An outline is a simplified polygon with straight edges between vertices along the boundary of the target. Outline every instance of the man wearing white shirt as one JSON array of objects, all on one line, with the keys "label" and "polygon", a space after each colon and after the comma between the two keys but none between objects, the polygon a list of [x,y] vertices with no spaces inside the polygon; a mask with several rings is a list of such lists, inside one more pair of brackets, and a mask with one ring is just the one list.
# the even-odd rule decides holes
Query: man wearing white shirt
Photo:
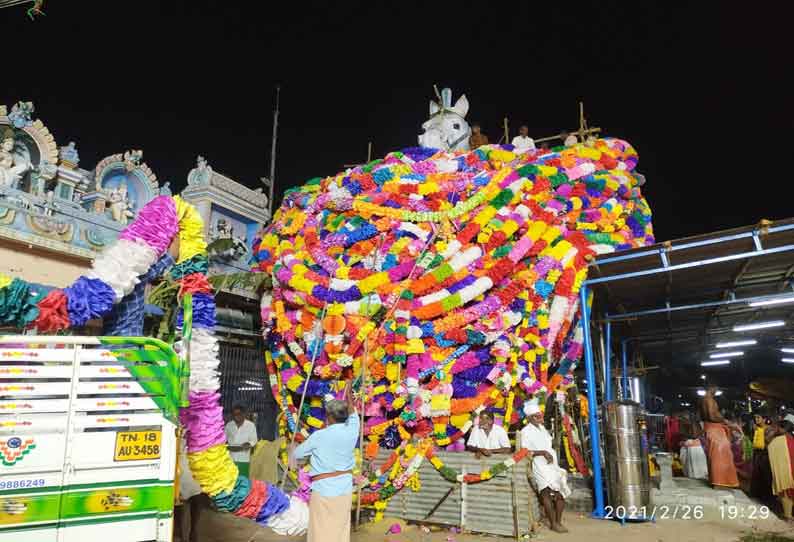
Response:
[{"label": "man wearing white shirt", "polygon": [[494,424],[494,415],[490,412],[482,412],[479,416],[479,424],[473,428],[469,437],[467,444],[467,450],[474,452],[478,459],[484,456],[488,457],[494,453],[511,453],[511,447],[509,439],[506,431],[503,427]]},{"label": "man wearing white shirt", "polygon": [[551,528],[555,532],[568,532],[561,522],[565,504],[565,499],[572,493],[567,484],[567,472],[559,467],[557,457],[552,445],[552,437],[543,425],[543,415],[536,401],[530,401],[525,406],[525,413],[528,417],[529,423],[520,431],[520,447],[530,451],[529,455],[532,459],[532,480],[538,492]]},{"label": "man wearing white shirt", "polygon": [[519,135],[513,138],[512,144],[516,153],[532,151],[536,151],[534,140],[528,136],[528,128],[526,125],[522,125],[519,130]]},{"label": "man wearing white shirt", "polygon": [[232,411],[232,420],[226,424],[225,429],[229,451],[232,459],[238,467],[240,474],[247,477],[249,473],[251,449],[257,444],[257,434],[255,424],[245,418],[245,409],[241,406],[235,406]]}]

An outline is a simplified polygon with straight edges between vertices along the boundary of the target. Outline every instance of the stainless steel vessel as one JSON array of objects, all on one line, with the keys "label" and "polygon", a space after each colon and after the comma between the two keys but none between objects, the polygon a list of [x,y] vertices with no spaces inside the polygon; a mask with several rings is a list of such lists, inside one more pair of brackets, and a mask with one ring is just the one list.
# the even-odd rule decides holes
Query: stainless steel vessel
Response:
[{"label": "stainless steel vessel", "polygon": [[627,401],[615,401],[604,404],[604,418],[606,437],[606,462],[608,481],[609,504],[616,519],[642,520],[652,513],[649,509],[651,484],[648,460],[648,446],[645,421],[641,406],[637,402]]},{"label": "stainless steel vessel", "polygon": [[621,376],[613,377],[613,383],[614,397],[618,400],[631,400],[642,405],[645,403],[645,391],[643,379],[639,377],[629,377],[628,379],[629,390],[623,390],[623,380]]}]

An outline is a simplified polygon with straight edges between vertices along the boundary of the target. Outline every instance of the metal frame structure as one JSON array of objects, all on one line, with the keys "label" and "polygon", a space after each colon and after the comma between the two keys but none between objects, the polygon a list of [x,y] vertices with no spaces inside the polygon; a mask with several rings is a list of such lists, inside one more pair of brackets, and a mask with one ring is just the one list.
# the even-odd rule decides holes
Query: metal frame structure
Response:
[{"label": "metal frame structure", "polygon": [[[598,403],[592,333],[591,329],[592,315],[588,300],[598,290],[618,281],[634,280],[657,275],[689,270],[729,262],[745,260],[745,264],[736,275],[735,284],[752,259],[766,256],[794,252],[794,219],[775,224],[764,222],[755,227],[745,228],[741,231],[722,232],[690,240],[660,244],[615,255],[600,257],[590,265],[598,271],[598,276],[585,281],[579,293],[583,318],[585,371],[587,382],[588,418],[591,437],[594,492],[594,518],[605,518],[605,501],[601,463],[601,443],[598,418]],[[614,399],[611,378],[611,355],[612,323],[672,312],[703,309],[770,299],[775,297],[769,294],[739,298],[730,293],[728,299],[674,305],[667,299],[663,305],[627,312],[612,312],[609,301],[601,319],[606,337],[604,368],[605,373],[603,398],[608,401]],[[627,359],[629,337],[621,338],[621,365],[623,397],[629,394]],[[622,269],[613,274],[605,273],[603,268],[620,262]],[[784,275],[785,285],[790,287],[794,276],[794,265]],[[705,250],[715,253],[709,257],[696,257]],[[681,256],[682,263],[671,263],[671,256]],[[648,266],[648,258],[659,258],[656,263]],[[783,242],[770,241],[774,236],[783,237]],[[752,247],[749,251],[742,243],[752,242]],[[687,260],[687,253],[696,255],[693,259]],[[769,241],[767,249],[761,239]]]}]

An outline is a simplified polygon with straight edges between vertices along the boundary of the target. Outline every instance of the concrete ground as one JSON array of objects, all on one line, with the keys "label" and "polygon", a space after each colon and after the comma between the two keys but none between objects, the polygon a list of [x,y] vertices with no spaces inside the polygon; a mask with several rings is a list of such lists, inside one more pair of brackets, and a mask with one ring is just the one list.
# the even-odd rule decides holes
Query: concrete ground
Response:
[{"label": "concrete ground", "polygon": [[[566,534],[556,534],[541,525],[531,537],[525,536],[521,539],[542,542],[571,541],[614,542],[794,542],[794,523],[786,523],[769,512],[767,519],[760,519],[761,504],[754,501],[738,490],[714,490],[702,481],[675,478],[673,486],[653,496],[657,507],[656,522],[621,524],[617,521],[595,520],[580,512],[565,512],[564,523],[570,531]],[[431,531],[395,518],[386,518],[378,523],[366,523],[350,537],[352,542],[489,542],[509,541],[514,539],[489,535],[461,534],[446,528],[435,528]],[[208,509],[206,502],[199,516],[198,537],[193,542],[302,542],[304,537],[281,537],[253,522]],[[719,510],[719,505],[734,507],[733,511],[744,510],[744,520],[737,511],[735,519],[723,517]],[[399,524],[402,532],[398,534],[385,534],[389,527],[395,523]],[[685,509],[689,511],[689,519],[671,519],[672,515],[682,518]],[[746,519],[749,514],[754,514],[757,519]],[[176,536],[174,542],[187,542]],[[702,513],[694,514],[695,507]]]},{"label": "concrete ground", "polygon": [[[566,534],[553,533],[543,526],[534,537],[522,539],[543,542],[589,541],[598,542],[738,542],[745,536],[773,533],[787,538],[758,538],[756,542],[794,542],[794,526],[774,517],[758,521],[706,519],[700,520],[660,520],[654,523],[621,524],[614,521],[594,520],[578,515],[563,520],[570,532]],[[381,523],[366,525],[351,537],[352,542],[493,542],[514,540],[509,538],[471,534],[455,534],[448,530],[426,533],[415,526],[409,526],[399,535],[384,535],[392,522],[385,520]]]},{"label": "concrete ground", "polygon": [[[705,518],[701,520],[659,520],[654,523],[621,524],[614,521],[594,520],[581,515],[570,515],[564,521],[570,532],[566,534],[556,534],[542,526],[533,536],[521,539],[542,542],[569,542],[586,540],[594,542],[794,542],[794,525],[785,523],[775,517],[765,520],[722,520]],[[488,535],[460,534],[444,529],[427,532],[417,526],[388,518],[379,523],[363,525],[358,532],[352,533],[351,542],[506,542],[514,539]],[[248,520],[241,520],[229,514],[222,514],[207,510],[202,513],[197,542],[299,542],[306,539],[302,537],[289,538],[280,537]],[[394,535],[386,534],[386,530],[397,521],[401,526],[402,533]],[[754,534],[764,536],[748,540],[742,538]],[[774,533],[781,538],[770,537],[769,533]]]}]

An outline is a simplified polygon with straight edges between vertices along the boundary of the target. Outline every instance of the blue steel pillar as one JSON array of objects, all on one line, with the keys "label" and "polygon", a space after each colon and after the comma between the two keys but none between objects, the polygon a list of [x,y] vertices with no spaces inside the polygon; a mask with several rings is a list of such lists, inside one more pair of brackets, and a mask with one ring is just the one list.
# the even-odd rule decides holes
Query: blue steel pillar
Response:
[{"label": "blue steel pillar", "polygon": [[604,393],[605,397],[605,401],[614,401],[611,373],[611,321],[607,321],[605,325],[605,365],[604,363],[605,371],[605,388]]},{"label": "blue steel pillar", "polygon": [[624,339],[621,344],[622,346],[622,378],[623,400],[628,400],[629,394],[630,392],[629,387],[627,367],[628,347],[628,339]]},{"label": "blue steel pillar", "polygon": [[584,344],[585,367],[587,382],[588,412],[589,426],[591,441],[595,508],[592,515],[596,518],[604,518],[605,514],[601,462],[600,438],[597,414],[598,405],[595,386],[596,380],[590,330],[590,310],[588,304],[588,288],[586,284],[581,287],[580,296]]}]

